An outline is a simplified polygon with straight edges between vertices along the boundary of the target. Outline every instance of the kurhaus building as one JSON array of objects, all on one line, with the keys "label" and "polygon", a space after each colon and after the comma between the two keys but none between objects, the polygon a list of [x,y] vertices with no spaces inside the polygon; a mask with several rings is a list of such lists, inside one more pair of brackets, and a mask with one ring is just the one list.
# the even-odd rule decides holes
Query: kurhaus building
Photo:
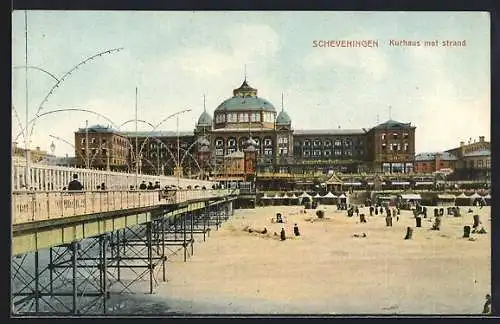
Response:
[{"label": "kurhaus building", "polygon": [[[233,90],[232,96],[224,101],[215,109],[213,117],[204,109],[191,133],[181,133],[179,137],[179,150],[177,150],[177,134],[173,132],[120,132],[111,128],[93,127],[75,132],[75,149],[81,165],[85,165],[86,151],[85,139],[89,139],[93,167],[129,170],[135,169],[135,156],[139,156],[141,171],[151,173],[174,174],[176,169],[184,175],[210,177],[215,177],[230,173],[239,179],[247,177],[251,174],[300,174],[342,172],[347,173],[370,172],[374,171],[390,173],[409,173],[414,171],[415,141],[415,125],[390,120],[370,128],[355,129],[295,130],[292,126],[292,120],[282,105],[279,112],[269,100],[258,96],[258,90],[250,86],[246,78],[239,88]],[[244,158],[244,163],[229,163],[231,157]],[[243,170],[228,170],[229,165],[240,165]],[[135,137],[138,141],[139,154],[135,154]]]}]

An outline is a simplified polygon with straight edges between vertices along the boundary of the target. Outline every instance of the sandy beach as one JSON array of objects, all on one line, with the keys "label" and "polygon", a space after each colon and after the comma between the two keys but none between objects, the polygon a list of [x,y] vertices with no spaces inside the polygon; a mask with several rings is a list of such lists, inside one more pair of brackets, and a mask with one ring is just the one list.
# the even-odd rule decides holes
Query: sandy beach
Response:
[{"label": "sandy beach", "polygon": [[[206,242],[197,234],[193,255],[185,264],[182,260],[182,253],[169,259],[167,281],[159,286],[155,299],[169,299],[172,306],[177,301],[185,307],[191,303],[193,312],[216,313],[393,314],[481,314],[485,294],[490,293],[491,264],[490,259],[490,208],[472,207],[474,213],[467,213],[468,207],[462,207],[462,217],[444,216],[440,232],[430,230],[433,217],[422,219],[422,228],[415,228],[415,219],[410,211],[402,211],[399,221],[394,220],[392,227],[385,227],[385,216],[369,216],[368,207],[359,211],[367,216],[367,223],[359,223],[359,217],[347,217],[345,211],[336,211],[336,206],[319,206],[325,213],[326,220],[314,221],[316,209],[303,214],[301,206],[274,206],[234,211],[235,215],[217,231],[213,230]],[[471,234],[473,240],[462,238],[464,225],[472,225],[473,214],[478,214],[488,234]],[[269,235],[244,232],[246,225],[258,229],[268,228]],[[286,224],[276,224],[271,221],[278,211],[284,216]],[[272,234],[279,233],[283,225],[289,239],[281,241]],[[412,240],[404,240],[407,225],[414,228]],[[293,237],[293,227],[296,222],[301,230],[301,237]],[[366,233],[365,238],[352,235]],[[433,215],[431,206],[427,215]]]}]

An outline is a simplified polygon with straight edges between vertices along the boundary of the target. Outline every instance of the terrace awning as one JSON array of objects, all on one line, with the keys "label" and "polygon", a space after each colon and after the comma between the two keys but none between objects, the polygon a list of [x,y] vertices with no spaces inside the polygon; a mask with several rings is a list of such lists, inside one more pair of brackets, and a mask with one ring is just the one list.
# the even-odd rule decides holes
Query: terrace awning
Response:
[{"label": "terrace awning", "polygon": [[438,194],[437,197],[438,199],[449,200],[455,200],[456,197],[454,195],[448,194]]},{"label": "terrace awning", "polygon": [[346,194],[342,194],[337,198],[348,198],[344,195]]},{"label": "terrace awning", "polygon": [[282,197],[277,194],[272,198],[277,199],[282,199]]},{"label": "terrace awning", "polygon": [[299,197],[303,198],[308,197],[306,198],[311,198],[311,196],[305,192],[303,192]]},{"label": "terrace awning", "polygon": [[491,195],[489,194],[488,194],[482,198],[486,199],[491,199]]},{"label": "terrace awning", "polygon": [[322,196],[318,193],[313,197],[315,198],[319,198]]},{"label": "terrace awning", "polygon": [[420,182],[416,182],[415,185],[433,185],[434,183],[435,182],[427,181],[422,181]]},{"label": "terrace awning", "polygon": [[410,183],[411,182],[401,181],[395,181],[390,184],[395,185],[409,185]]},{"label": "terrace awning", "polygon": [[363,184],[360,182],[345,182],[344,185],[351,186],[360,186]]},{"label": "terrace awning", "polygon": [[421,198],[420,194],[401,194],[399,197],[403,198],[401,199],[410,200],[421,200]]},{"label": "terrace awning", "polygon": [[474,194],[469,197],[469,198],[473,199],[482,198],[482,196],[477,193],[474,193]]},{"label": "terrace awning", "polygon": [[336,197],[333,193],[329,192],[322,197],[324,198],[337,198],[337,195]]},{"label": "terrace awning", "polygon": [[461,194],[455,197],[458,199],[467,199],[470,198],[466,196],[465,193],[461,193]]}]

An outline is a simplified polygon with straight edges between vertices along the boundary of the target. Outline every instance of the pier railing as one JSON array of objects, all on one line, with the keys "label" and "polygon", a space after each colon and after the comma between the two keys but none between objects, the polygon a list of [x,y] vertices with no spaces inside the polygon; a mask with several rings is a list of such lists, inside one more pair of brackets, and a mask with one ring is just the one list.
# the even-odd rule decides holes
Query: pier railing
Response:
[{"label": "pier railing", "polygon": [[158,190],[152,191],[90,191],[74,192],[68,191],[54,192],[52,191],[12,192],[12,224],[18,224],[53,219],[79,216],[142,207],[148,207],[165,204],[174,204],[199,199],[206,199],[229,196],[238,194],[238,191],[234,189],[222,189],[218,190],[177,190],[166,196],[161,195],[162,191]]}]

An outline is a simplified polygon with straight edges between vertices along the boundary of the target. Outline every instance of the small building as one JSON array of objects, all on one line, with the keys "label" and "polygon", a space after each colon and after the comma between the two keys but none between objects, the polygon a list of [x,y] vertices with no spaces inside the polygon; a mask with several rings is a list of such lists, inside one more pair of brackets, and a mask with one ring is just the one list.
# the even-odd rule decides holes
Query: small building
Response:
[{"label": "small building", "polygon": [[402,194],[398,195],[398,205],[399,205],[401,209],[411,209],[416,206],[416,204],[421,202],[422,198],[420,194],[410,193],[405,193],[407,194]]}]

